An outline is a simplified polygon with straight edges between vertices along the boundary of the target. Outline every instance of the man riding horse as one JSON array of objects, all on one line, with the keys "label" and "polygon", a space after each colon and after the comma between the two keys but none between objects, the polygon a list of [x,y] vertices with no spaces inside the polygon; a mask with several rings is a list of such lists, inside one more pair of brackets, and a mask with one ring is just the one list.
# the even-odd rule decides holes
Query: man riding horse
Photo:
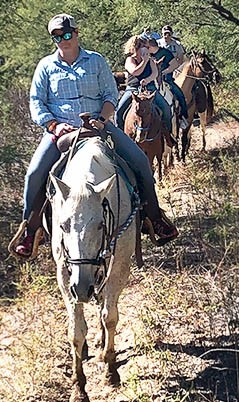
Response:
[{"label": "man riding horse", "polygon": [[173,75],[174,70],[178,67],[178,62],[174,57],[170,50],[159,46],[155,38],[150,35],[142,34],[141,37],[143,38],[145,46],[149,49],[150,54],[157,62],[163,60],[160,64],[159,77],[159,83],[160,85],[161,79],[167,83],[168,83],[172,92],[175,96],[179,103],[180,107],[179,120],[180,118],[180,127],[184,129],[188,124],[187,120],[188,116],[187,107],[186,101],[183,93],[177,85],[174,80]]}]

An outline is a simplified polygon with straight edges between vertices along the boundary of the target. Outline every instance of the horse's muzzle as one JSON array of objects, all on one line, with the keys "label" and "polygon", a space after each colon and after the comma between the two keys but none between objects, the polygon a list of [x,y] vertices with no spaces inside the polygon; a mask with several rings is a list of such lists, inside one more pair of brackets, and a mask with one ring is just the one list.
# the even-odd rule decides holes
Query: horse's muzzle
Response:
[{"label": "horse's muzzle", "polygon": [[94,294],[94,278],[91,271],[90,266],[80,266],[74,265],[72,267],[70,279],[70,291],[74,299],[77,303],[86,303],[90,301]]},{"label": "horse's muzzle", "polygon": [[87,291],[82,292],[76,284],[72,284],[74,285],[70,286],[70,290],[73,297],[77,303],[85,303],[89,302],[92,297],[94,293],[94,286],[92,285],[89,287]]}]

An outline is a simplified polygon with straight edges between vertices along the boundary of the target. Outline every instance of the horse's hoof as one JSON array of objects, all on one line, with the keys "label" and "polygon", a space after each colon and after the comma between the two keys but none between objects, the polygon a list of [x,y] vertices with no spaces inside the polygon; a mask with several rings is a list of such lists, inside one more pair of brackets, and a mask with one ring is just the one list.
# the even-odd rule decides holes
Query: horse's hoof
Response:
[{"label": "horse's hoof", "polygon": [[119,387],[121,382],[119,373],[118,372],[116,368],[111,368],[111,370],[106,372],[105,379],[105,383],[108,385],[115,387]]},{"label": "horse's hoof", "polygon": [[88,345],[86,341],[85,341],[83,345],[82,352],[82,358],[83,362],[85,360],[89,360]]},{"label": "horse's hoof", "polygon": [[80,390],[80,389],[78,385],[75,385],[70,398],[69,401],[70,402],[90,402],[88,396],[85,391]]}]

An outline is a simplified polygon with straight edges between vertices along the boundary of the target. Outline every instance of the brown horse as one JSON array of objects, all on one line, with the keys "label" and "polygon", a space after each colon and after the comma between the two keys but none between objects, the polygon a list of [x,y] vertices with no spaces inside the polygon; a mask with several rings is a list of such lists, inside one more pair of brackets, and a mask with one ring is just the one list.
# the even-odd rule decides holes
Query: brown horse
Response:
[{"label": "brown horse", "polygon": [[159,110],[152,100],[154,100],[155,92],[152,93],[145,91],[138,94],[132,92],[132,103],[128,112],[125,118],[124,132],[132,138],[145,153],[148,157],[148,159],[153,171],[154,167],[153,164],[155,156],[158,163],[158,173],[160,179],[162,176],[161,166],[164,147],[163,133],[165,129],[162,121],[161,114]]},{"label": "brown horse", "polygon": [[208,84],[208,81],[213,80],[217,83],[220,81],[221,77],[220,73],[212,63],[208,56],[206,54],[204,49],[200,52],[196,53],[194,52],[189,60],[184,63],[182,70],[178,76],[175,79],[176,84],[181,88],[185,96],[187,102],[189,118],[188,119],[189,125],[186,129],[182,130],[182,148],[181,155],[183,162],[190,146],[190,136],[189,134],[195,113],[199,113],[201,129],[203,137],[202,142],[202,149],[205,150],[206,146],[206,141],[205,137],[206,131],[206,126],[213,114],[213,100],[211,90]]}]

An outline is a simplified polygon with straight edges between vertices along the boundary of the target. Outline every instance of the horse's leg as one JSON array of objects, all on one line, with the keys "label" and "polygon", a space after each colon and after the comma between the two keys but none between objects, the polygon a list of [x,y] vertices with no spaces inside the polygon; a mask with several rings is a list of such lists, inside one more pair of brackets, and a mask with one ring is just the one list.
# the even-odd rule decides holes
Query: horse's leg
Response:
[{"label": "horse's leg", "polygon": [[172,153],[172,149],[167,145],[165,139],[164,141],[164,148],[162,160],[163,162],[163,169],[164,175],[166,175],[168,171],[168,169],[171,164]]},{"label": "horse's leg", "polygon": [[177,144],[175,146],[175,153],[177,161],[180,161],[179,144],[179,135],[180,131],[179,122],[179,113],[177,110],[176,121],[176,136]]},{"label": "horse's leg", "polygon": [[195,111],[195,103],[193,103],[191,107],[188,110],[188,122],[189,124],[187,128],[182,130],[182,149],[181,154],[182,152],[182,160],[185,164],[185,160],[186,156],[188,153],[191,141],[191,135],[190,131],[193,120],[193,118]]},{"label": "horse's leg", "polygon": [[161,137],[158,142],[157,147],[156,153],[156,157],[158,164],[158,175],[160,182],[162,179],[162,163],[164,148],[164,141],[163,137]]},{"label": "horse's leg", "polygon": [[104,293],[104,300],[102,306],[101,316],[102,324],[104,328],[104,348],[101,352],[99,356],[99,360],[105,364],[105,368],[106,380],[109,384],[116,386],[120,384],[120,377],[117,371],[116,364],[116,358],[115,347],[114,343],[116,327],[118,322],[119,317],[118,312],[118,299],[120,294],[122,290],[126,284],[129,273],[129,265],[127,264],[126,266],[122,264],[122,260],[127,257],[121,254],[120,259],[121,262],[119,267],[117,263],[113,267],[115,274],[111,275],[105,286]]},{"label": "horse's leg", "polygon": [[114,344],[115,332],[119,317],[118,316],[118,309],[117,305],[118,301],[118,296],[114,295],[108,295],[105,299],[103,308],[102,309],[101,320],[102,320],[104,339],[104,348],[100,355],[100,360],[106,364],[106,379],[109,384],[114,385],[119,385],[120,381],[120,378],[115,365],[116,361],[116,357]]},{"label": "horse's leg", "polygon": [[87,331],[86,323],[84,318],[83,305],[74,303],[71,295],[69,291],[69,275],[66,271],[65,267],[60,264],[58,266],[57,275],[58,285],[62,294],[68,314],[69,321],[68,332],[68,338],[71,345],[73,360],[72,368],[73,372],[72,376],[73,390],[70,398],[70,402],[89,402],[89,399],[86,393],[85,388],[86,382],[86,378],[83,371],[82,361],[83,359],[82,354],[83,348],[85,344],[85,339]]},{"label": "horse's leg", "polygon": [[182,130],[182,149],[181,153],[182,157],[182,161],[185,163],[186,154],[187,154],[189,149],[190,143],[189,135],[190,127],[186,128],[188,129]]},{"label": "horse's leg", "polygon": [[82,362],[83,358],[82,354],[85,343],[85,337],[87,332],[87,328],[84,316],[83,308],[83,304],[70,303],[72,304],[67,308],[69,316],[69,320],[68,337],[71,344],[73,361],[72,368],[73,372],[72,376],[73,390],[71,395],[70,402],[90,402],[85,390],[86,378],[84,374]]},{"label": "horse's leg", "polygon": [[199,113],[200,120],[200,124],[202,133],[202,151],[205,151],[206,145],[206,137],[205,139],[206,131],[207,114],[207,110],[203,111],[205,112]]}]

